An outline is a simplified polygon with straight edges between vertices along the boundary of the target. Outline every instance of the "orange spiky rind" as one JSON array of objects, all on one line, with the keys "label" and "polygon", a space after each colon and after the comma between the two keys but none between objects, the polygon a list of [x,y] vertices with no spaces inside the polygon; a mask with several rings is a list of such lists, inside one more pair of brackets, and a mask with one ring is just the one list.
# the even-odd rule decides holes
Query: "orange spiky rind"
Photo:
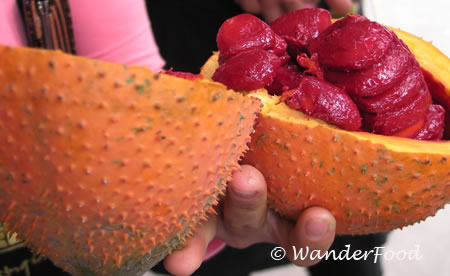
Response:
[{"label": "orange spiky rind", "polygon": [[[268,187],[268,196],[271,206],[281,214],[292,219],[296,219],[303,209],[312,206],[322,206],[330,210],[337,218],[337,234],[363,234],[386,231],[409,225],[433,215],[446,204],[450,202],[450,141],[437,142],[423,141],[364,133],[343,131],[320,120],[309,117],[298,111],[291,110],[276,97],[270,97],[265,89],[257,90],[247,95],[259,98],[264,106],[257,120],[249,151],[245,155],[243,162],[257,167],[265,176]],[[391,28],[408,46],[415,55],[425,74],[426,79],[434,98],[450,113],[450,59],[431,44],[411,34]],[[211,78],[218,66],[218,53],[214,53],[201,69],[203,76]],[[450,134],[450,124],[446,123],[446,132]]]},{"label": "orange spiky rind", "polygon": [[254,166],[264,173],[269,188],[268,193],[272,206],[284,216],[294,219],[306,208],[312,206],[321,206],[330,210],[337,219],[337,234],[363,234],[386,231],[414,223],[434,214],[450,200],[450,141],[435,142],[419,141],[410,139],[384,136],[360,132],[351,132],[341,130],[292,110],[284,104],[278,104],[277,97],[270,97],[264,92],[251,94],[262,100],[264,107],[257,121],[249,152],[245,154],[244,162]]},{"label": "orange spiky rind", "polygon": [[205,81],[191,81],[152,72],[143,68],[131,67],[68,55],[60,52],[0,46],[0,198],[1,220],[5,221],[9,230],[18,232],[32,248],[49,257],[52,261],[75,275],[90,273],[98,275],[130,275],[145,271],[179,246],[217,200],[247,147],[253,127],[253,121],[260,106],[259,102],[226,90],[221,84]]}]

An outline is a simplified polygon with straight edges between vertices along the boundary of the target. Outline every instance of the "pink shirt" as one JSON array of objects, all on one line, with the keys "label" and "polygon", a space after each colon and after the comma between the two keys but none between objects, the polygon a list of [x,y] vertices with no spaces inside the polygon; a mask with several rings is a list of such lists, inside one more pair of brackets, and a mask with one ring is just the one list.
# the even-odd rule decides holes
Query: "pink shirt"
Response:
[{"label": "pink shirt", "polygon": [[[78,55],[122,64],[146,66],[150,69],[157,72],[161,70],[164,65],[164,61],[161,57],[152,32],[150,22],[146,12],[145,0],[69,0],[71,10],[76,49]],[[26,46],[25,33],[16,0],[0,0],[0,44],[14,46]],[[213,240],[209,245],[205,260],[214,255],[226,245],[223,241]]]},{"label": "pink shirt", "polygon": [[[71,10],[76,48],[79,55],[128,65],[132,64],[146,66],[155,71],[160,71],[164,65],[153,36],[144,1],[114,0],[69,0]],[[0,0],[0,44],[15,46],[26,46],[26,39],[16,0]]]}]

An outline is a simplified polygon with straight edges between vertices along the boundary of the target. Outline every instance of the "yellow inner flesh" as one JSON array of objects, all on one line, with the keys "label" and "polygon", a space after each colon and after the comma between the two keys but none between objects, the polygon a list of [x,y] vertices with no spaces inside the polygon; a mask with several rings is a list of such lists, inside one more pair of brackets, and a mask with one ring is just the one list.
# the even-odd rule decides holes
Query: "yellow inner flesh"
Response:
[{"label": "yellow inner flesh", "polygon": [[248,95],[260,99],[264,106],[261,112],[264,116],[296,124],[306,125],[311,129],[321,126],[327,128],[331,131],[338,133],[342,135],[347,135],[355,137],[360,140],[367,140],[374,144],[383,144],[387,149],[397,152],[426,153],[437,154],[450,154],[450,141],[423,141],[406,138],[378,135],[370,133],[364,132],[348,131],[342,130],[323,121],[318,119],[312,118],[299,111],[293,110],[283,103],[279,103],[279,96],[270,96],[263,88]]},{"label": "yellow inner flesh", "polygon": [[408,47],[414,55],[421,66],[423,68],[429,72],[445,86],[446,88],[447,95],[450,95],[450,59],[443,53],[440,50],[433,46],[431,42],[427,42],[418,37],[406,32],[400,30],[395,28],[389,27],[395,32],[398,37],[406,43]]}]

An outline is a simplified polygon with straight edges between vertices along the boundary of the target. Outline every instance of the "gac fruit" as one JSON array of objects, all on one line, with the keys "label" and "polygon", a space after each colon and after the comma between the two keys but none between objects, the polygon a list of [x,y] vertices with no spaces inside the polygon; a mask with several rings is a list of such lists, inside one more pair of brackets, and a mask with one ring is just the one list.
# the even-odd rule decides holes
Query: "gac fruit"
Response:
[{"label": "gac fruit", "polygon": [[[296,219],[303,210],[311,206],[322,206],[331,211],[337,219],[337,234],[364,234],[391,230],[415,223],[433,215],[441,208],[450,201],[450,142],[445,140],[450,137],[450,59],[431,44],[413,35],[394,28],[390,28],[408,47],[418,62],[425,77],[426,83],[435,103],[440,105],[430,105],[428,115],[426,119],[429,124],[438,119],[432,115],[446,109],[447,113],[444,141],[422,141],[408,138],[387,136],[359,131],[347,131],[288,107],[278,96],[270,96],[264,88],[248,92],[246,96],[260,99],[264,106],[257,119],[249,150],[245,155],[243,162],[254,166],[260,170],[267,179],[270,206],[286,218]],[[212,78],[219,65],[217,52],[204,65],[201,72],[204,76]],[[429,139],[426,127],[417,136]],[[356,60],[361,56],[353,56],[349,53],[350,57]],[[373,61],[369,58],[364,58],[368,63]],[[344,66],[351,66],[344,62]]]},{"label": "gac fruit", "polygon": [[206,80],[191,81],[163,74],[154,73],[144,68],[131,67],[63,54],[62,52],[0,46],[0,221],[5,222],[8,230],[16,232],[35,252],[47,256],[57,265],[75,275],[135,275],[146,271],[173,250],[182,247],[185,239],[213,207],[247,147],[256,114],[260,107],[259,100],[251,99],[228,90],[223,85]]}]

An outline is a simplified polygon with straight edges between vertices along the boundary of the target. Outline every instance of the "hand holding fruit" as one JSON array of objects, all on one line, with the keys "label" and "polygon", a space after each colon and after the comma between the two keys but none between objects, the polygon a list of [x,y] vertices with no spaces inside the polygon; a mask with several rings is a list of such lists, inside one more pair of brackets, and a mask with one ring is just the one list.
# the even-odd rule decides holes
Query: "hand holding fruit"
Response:
[{"label": "hand holding fruit", "polygon": [[[233,247],[244,248],[259,242],[267,242],[278,244],[286,249],[290,248],[294,245],[298,248],[307,246],[311,249],[326,250],[330,247],[335,235],[335,219],[326,209],[315,207],[305,210],[295,224],[281,218],[267,207],[267,195],[266,184],[261,173],[253,167],[244,165],[241,170],[235,173],[227,189],[227,195],[221,202],[217,216],[210,217],[207,221],[199,227],[194,237],[188,240],[185,247],[181,250],[175,252],[167,257],[165,263],[167,269],[174,275],[188,275],[195,271],[202,263],[208,244],[215,236]],[[298,266],[307,266],[317,263],[318,260],[296,260],[288,253],[294,253],[286,250],[288,258]]]},{"label": "hand holding fruit", "polygon": [[[232,246],[241,247],[262,241],[316,248],[327,248],[334,234],[362,234],[386,231],[412,224],[433,215],[450,201],[450,144],[448,140],[438,141],[444,129],[450,135],[449,123],[442,128],[442,111],[450,111],[450,59],[429,43],[395,29],[412,49],[412,53],[389,31],[363,18],[354,15],[333,24],[325,10],[303,9],[273,22],[270,26],[249,14],[230,19],[219,33],[219,50],[201,70],[205,77],[211,76],[223,85],[206,79],[191,81],[151,72],[139,67],[108,63],[52,51],[0,46],[0,177],[3,182],[0,188],[0,218],[11,232],[17,232],[28,245],[73,275],[134,275],[146,271],[176,248],[185,248],[166,259],[171,272],[190,273],[201,264],[207,242],[216,236]],[[364,107],[371,116],[370,132],[340,129],[338,118],[326,122],[312,116],[335,114],[324,108],[329,103],[349,103],[348,99]],[[218,201],[218,196],[239,166],[238,160],[255,167],[264,174],[267,186],[259,174],[256,182],[249,181],[249,166],[235,174],[217,217],[200,227],[194,239],[185,240]],[[325,220],[330,228],[323,238],[307,239],[305,233],[311,215]],[[349,93],[330,101],[323,78]],[[266,202],[283,216],[297,221],[296,226],[280,219],[265,207]],[[359,43],[358,51],[329,51],[331,45],[352,47]],[[258,193],[246,200],[239,191],[246,186]],[[263,88],[244,95],[225,88],[224,84],[245,91]],[[367,30],[378,33],[374,40],[366,40]],[[283,102],[270,94],[293,96]],[[303,110],[292,109],[289,103],[299,103]],[[312,206],[321,206],[334,214],[324,213]],[[301,33],[291,19],[300,19]],[[243,78],[245,70],[257,78]],[[395,118],[390,113],[400,107]],[[436,102],[430,105],[430,93]],[[335,78],[343,73],[347,79]],[[385,42],[390,47],[377,47]],[[402,129],[391,128],[399,123]]]},{"label": "hand holding fruit", "polygon": [[[288,12],[299,9],[316,7],[319,1],[317,0],[236,0],[234,1],[240,5],[242,9],[250,13],[263,15],[266,21],[271,22],[273,21],[282,15]],[[349,13],[352,9],[353,5],[351,0],[328,0],[326,1],[330,8],[340,14],[345,14]]]}]

